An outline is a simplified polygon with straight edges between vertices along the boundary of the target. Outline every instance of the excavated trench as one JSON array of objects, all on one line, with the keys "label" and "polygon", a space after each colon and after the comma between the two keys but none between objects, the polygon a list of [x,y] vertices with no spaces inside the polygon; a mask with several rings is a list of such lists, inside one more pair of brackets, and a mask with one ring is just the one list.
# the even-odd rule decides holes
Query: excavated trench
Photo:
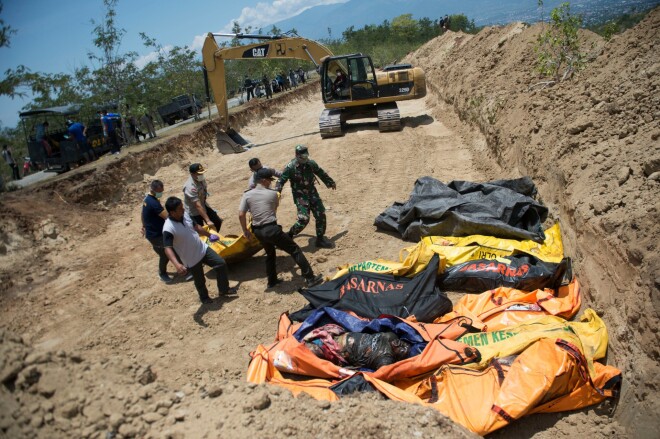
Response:
[{"label": "excavated trench", "polygon": [[[316,129],[287,131],[281,117],[292,107],[317,110],[318,83],[312,83],[270,101],[254,102],[232,116],[232,127],[264,139],[269,125],[274,142],[263,141],[257,153],[270,163],[283,164],[289,157],[292,143],[314,142],[315,153],[353,197],[330,199],[329,223],[339,237],[338,251],[312,259],[322,271],[345,262],[380,256],[393,259],[402,243],[374,235],[369,228],[374,214],[392,201],[404,199],[418,176],[431,174],[442,180],[483,180],[530,175],[538,186],[540,199],[550,208],[552,220],[560,221],[566,254],[574,259],[574,270],[584,287],[583,308],[593,307],[609,326],[610,348],[607,362],[622,369],[624,380],[616,411],[609,403],[570,414],[534,415],[492,435],[504,437],[551,437],[580,434],[598,437],[652,437],[656,436],[658,354],[658,292],[656,243],[658,228],[657,181],[649,178],[660,164],[657,145],[657,118],[648,122],[635,111],[635,106],[649,106],[649,113],[658,115],[657,79],[645,71],[636,75],[625,67],[625,56],[657,68],[658,45],[648,44],[659,22],[657,11],[635,29],[607,44],[590,34],[585,38],[596,47],[590,70],[578,81],[543,90],[529,90],[533,40],[539,29],[518,24],[485,30],[475,36],[447,33],[408,56],[410,61],[426,70],[429,92],[424,113],[405,117],[403,133],[379,136],[369,124],[350,129],[347,137],[320,142]],[[221,156],[214,151],[216,124],[208,121],[152,147],[5,197],[1,204],[13,226],[3,226],[1,239],[12,252],[20,235],[44,235],[43,217],[49,217],[66,239],[42,254],[24,253],[40,263],[54,268],[58,275],[24,281],[27,271],[12,271],[11,265],[22,262],[16,254],[1,264],[3,287],[2,314],[18,313],[3,328],[26,333],[25,339],[51,344],[54,330],[64,331],[62,349],[85,347],[89,355],[106,355],[125,348],[124,355],[158,367],[163,360],[153,350],[151,337],[134,333],[136,324],[180,349],[164,357],[173,370],[158,372],[170,390],[181,384],[178,375],[209,382],[208,370],[222,370],[218,383],[250,392],[237,383],[245,362],[231,361],[270,337],[278,313],[301,303],[294,296],[264,297],[251,273],[262,265],[238,267],[233,275],[245,277],[247,295],[256,295],[254,304],[237,306],[213,323],[222,330],[212,333],[218,342],[197,340],[200,329],[178,316],[180,308],[189,309],[193,300],[184,284],[172,290],[186,297],[153,302],[154,283],[138,275],[111,282],[103,276],[115,276],[127,269],[142,270],[151,256],[147,248],[105,249],[98,255],[79,250],[69,225],[82,230],[81,222],[90,223],[81,234],[78,245],[107,245],[107,241],[123,240],[136,229],[132,220],[121,222],[107,212],[135,217],[144,185],[152,176],[183,180],[187,163],[199,157],[217,164],[211,171],[225,176],[215,182],[231,189],[219,197],[233,207],[240,197],[248,154]],[[82,293],[88,318],[72,324],[85,335],[73,335],[70,328],[49,314],[27,315],[23,307],[31,294],[54,290],[53,302],[62,297],[62,313],[73,312],[69,292],[78,288],[78,277],[62,284],[67,269],[58,268],[53,255],[71,259],[75,252],[109,261],[93,279],[85,262],[78,260],[79,276],[99,289],[99,293]],[[288,411],[275,414],[302,424],[323,422],[325,409],[313,410],[305,421]],[[203,357],[193,363],[188,357],[195,352],[213,348],[224,352],[219,364]],[[236,415],[236,432],[253,432],[245,411]],[[383,409],[404,417],[415,410],[391,404]],[[24,320],[41,316],[56,322],[32,328]],[[225,333],[242,335],[240,350],[222,338]],[[371,145],[391,141],[397,143],[397,154],[386,153],[389,147]],[[98,328],[102,340],[81,330],[87,325]],[[149,313],[150,320],[173,320],[169,324],[143,321],[139,313]],[[358,408],[368,414],[371,401],[358,399]],[[383,183],[380,174],[399,175],[399,181]],[[630,174],[621,178],[616,167],[626,164]],[[378,437],[378,430],[367,426],[364,437]],[[287,430],[290,437],[305,437],[305,430]],[[24,199],[37,200],[38,208],[25,208]],[[116,327],[99,326],[98,319],[110,319]],[[409,153],[429,160],[401,160]],[[194,422],[190,431],[201,434],[204,429]],[[297,118],[313,120],[316,115],[297,113]],[[453,437],[462,437],[463,432],[444,430]],[[208,414],[192,402],[203,420]],[[610,84],[618,82],[626,85],[612,91]],[[256,320],[245,313],[264,313]],[[437,131],[438,121],[449,131]],[[100,296],[106,304],[93,305]],[[134,428],[147,425],[133,420]],[[236,229],[235,217],[227,224]],[[631,124],[647,123],[631,130]],[[375,176],[363,182],[363,174]],[[623,65],[611,65],[614,58]]]}]

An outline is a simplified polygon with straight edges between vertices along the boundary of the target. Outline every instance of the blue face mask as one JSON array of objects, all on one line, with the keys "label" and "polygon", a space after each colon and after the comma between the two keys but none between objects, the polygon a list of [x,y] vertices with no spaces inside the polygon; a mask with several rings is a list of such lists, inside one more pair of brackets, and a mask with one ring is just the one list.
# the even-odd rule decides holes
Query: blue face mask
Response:
[{"label": "blue face mask", "polygon": [[157,199],[160,199],[162,197],[163,193],[164,192],[155,192],[154,194]]}]

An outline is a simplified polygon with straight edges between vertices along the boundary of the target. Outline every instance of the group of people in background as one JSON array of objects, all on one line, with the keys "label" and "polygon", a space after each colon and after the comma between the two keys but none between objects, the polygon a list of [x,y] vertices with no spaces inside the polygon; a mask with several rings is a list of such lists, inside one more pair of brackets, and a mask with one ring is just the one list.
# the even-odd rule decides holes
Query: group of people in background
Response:
[{"label": "group of people in background", "polygon": [[[110,154],[119,154],[122,145],[126,143],[140,142],[140,136],[145,140],[148,135],[151,140],[157,136],[153,118],[141,104],[135,112],[131,112],[125,119],[127,126],[126,131],[122,126],[120,113],[110,113],[106,109],[97,111],[97,116],[101,126],[105,143],[110,146]],[[66,119],[64,131],[58,130],[54,133],[49,132],[49,124],[48,120],[36,124],[34,140],[43,148],[45,158],[53,157],[60,152],[60,141],[65,140],[74,141],[86,162],[96,160],[98,155],[88,140],[88,127],[81,122]]]},{"label": "group of people in background", "polygon": [[264,97],[268,99],[272,98],[273,93],[286,91],[305,83],[307,78],[306,73],[301,66],[297,70],[289,69],[288,74],[282,71],[275,76],[271,81],[265,73],[259,81],[250,79],[248,75],[244,75],[243,88],[246,94],[246,100],[249,102],[251,98],[257,98]]},{"label": "group of people in background", "polygon": [[[316,275],[301,249],[294,241],[294,237],[301,233],[310,221],[310,214],[314,216],[316,223],[316,235],[315,246],[319,248],[331,248],[335,245],[325,237],[326,225],[325,208],[316,187],[317,177],[329,188],[336,190],[336,183],[317,163],[309,158],[308,147],[299,144],[295,148],[295,158],[288,163],[281,172],[263,165],[257,157],[247,162],[252,174],[248,181],[248,190],[244,193],[239,205],[238,216],[243,236],[249,240],[254,236],[262,245],[266,253],[267,288],[271,288],[283,281],[277,276],[276,259],[276,248],[290,254],[300,269],[307,287],[318,285],[324,278],[320,275]],[[173,196],[168,198],[163,207],[161,200],[165,185],[159,180],[152,181],[142,207],[142,232],[159,257],[159,278],[168,284],[173,281],[166,271],[168,262],[172,263],[179,275],[188,275],[193,279],[201,302],[205,304],[211,302],[203,273],[203,265],[209,265],[215,273],[218,292],[220,296],[237,293],[237,286],[230,285],[226,261],[200,239],[200,235],[209,237],[209,241],[217,240],[219,236],[207,230],[220,231],[223,221],[218,214],[208,203],[209,192],[205,174],[206,170],[200,162],[189,165],[189,177],[183,187],[183,199]],[[297,209],[297,220],[286,233],[278,223],[276,213],[279,206],[282,187],[290,181],[293,199]],[[248,211],[251,216],[251,225],[248,219]]]},{"label": "group of people in background", "polygon": [[123,131],[121,123],[121,115],[117,113],[108,113],[107,109],[98,112],[102,124],[104,137],[111,148],[110,154],[119,154],[122,144],[127,143],[140,143],[140,135],[145,141],[148,135],[150,139],[157,137],[153,118],[141,103],[137,108],[135,112],[130,112],[125,119],[128,125],[128,129]]}]

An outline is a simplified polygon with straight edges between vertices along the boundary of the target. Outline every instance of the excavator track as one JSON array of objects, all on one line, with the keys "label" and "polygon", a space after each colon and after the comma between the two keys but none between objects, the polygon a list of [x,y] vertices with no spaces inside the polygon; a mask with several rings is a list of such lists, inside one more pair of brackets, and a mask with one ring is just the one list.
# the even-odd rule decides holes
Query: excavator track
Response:
[{"label": "excavator track", "polygon": [[400,115],[396,102],[389,103],[377,105],[377,113],[379,130],[380,132],[397,131],[401,130],[401,126]]},{"label": "excavator track", "polygon": [[338,137],[344,135],[341,124],[341,110],[337,109],[324,109],[320,117],[319,122],[319,127],[320,133],[322,138]]}]

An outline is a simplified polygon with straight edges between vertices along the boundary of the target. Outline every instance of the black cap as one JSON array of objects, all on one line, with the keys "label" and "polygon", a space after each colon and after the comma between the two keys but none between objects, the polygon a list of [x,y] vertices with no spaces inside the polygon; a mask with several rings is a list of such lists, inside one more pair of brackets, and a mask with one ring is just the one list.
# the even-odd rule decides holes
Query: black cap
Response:
[{"label": "black cap", "polygon": [[205,171],[204,167],[199,163],[194,163],[190,165],[189,170],[189,171],[192,175],[193,173],[198,174],[203,174]]},{"label": "black cap", "polygon": [[296,155],[308,154],[308,150],[307,146],[299,144],[300,145],[296,145],[295,150]]},{"label": "black cap", "polygon": [[274,174],[272,169],[266,168],[262,168],[255,172],[255,181],[261,180],[264,179],[268,179],[272,180],[274,178]]}]

